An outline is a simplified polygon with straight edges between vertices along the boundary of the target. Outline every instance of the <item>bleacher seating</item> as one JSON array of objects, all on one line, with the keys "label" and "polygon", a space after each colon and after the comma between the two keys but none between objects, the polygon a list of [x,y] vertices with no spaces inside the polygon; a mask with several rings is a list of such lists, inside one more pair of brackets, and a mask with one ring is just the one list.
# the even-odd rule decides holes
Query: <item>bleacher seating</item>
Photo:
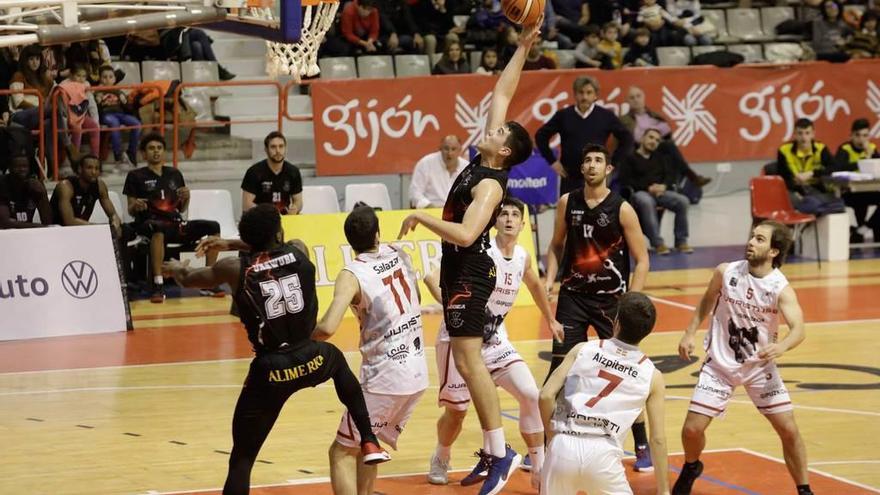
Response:
[{"label": "bleacher seating", "polygon": [[661,66],[687,66],[690,62],[690,50],[688,47],[680,46],[671,46],[667,47],[658,47],[657,50],[658,61]]},{"label": "bleacher seating", "polygon": [[396,69],[396,77],[423,76],[430,75],[431,71],[430,60],[427,55],[396,55],[394,58],[394,65]]},{"label": "bleacher seating", "polygon": [[743,56],[745,63],[759,63],[765,61],[761,44],[732,44],[728,46],[728,50],[734,53],[737,53]]},{"label": "bleacher seating", "polygon": [[238,238],[238,233],[230,191],[226,189],[207,189],[203,190],[195,189],[190,191],[190,200],[187,212],[188,218],[195,219],[216,220],[220,225],[221,231],[221,236],[225,238]]},{"label": "bleacher seating", "polygon": [[735,8],[726,10],[727,25],[729,34],[744,41],[766,41],[773,38],[765,33],[762,28],[759,10],[750,8]]},{"label": "bleacher seating", "polygon": [[318,63],[321,71],[321,78],[326,79],[354,79],[358,77],[355,61],[353,57],[330,57],[320,59]]},{"label": "bleacher seating", "polygon": [[336,190],[333,186],[327,185],[318,185],[316,186],[304,186],[302,194],[303,202],[303,208],[301,214],[339,213],[339,202]]},{"label": "bleacher seating", "polygon": [[358,57],[357,64],[358,77],[362,79],[389,78],[395,77],[393,60],[391,56],[385,55],[371,55]]},{"label": "bleacher seating", "polygon": [[177,62],[165,61],[144,61],[142,64],[142,77],[143,81],[162,80],[181,80],[180,66]]},{"label": "bleacher seating", "polygon": [[800,36],[792,35],[776,35],[776,27],[782,22],[795,19],[794,9],[792,7],[780,6],[774,7],[765,7],[761,8],[761,16],[763,32],[769,37],[779,40],[797,40],[802,38]]},{"label": "bleacher seating", "polygon": [[351,211],[357,202],[363,202],[370,206],[387,211],[393,209],[389,193],[387,187],[384,183],[363,183],[361,184],[347,184],[345,190],[345,212]]},{"label": "bleacher seating", "polygon": [[115,61],[111,63],[114,69],[119,69],[125,72],[125,76],[121,81],[117,81],[117,84],[124,85],[138,84],[142,82],[140,66],[137,62]]},{"label": "bleacher seating", "polygon": [[725,11],[721,9],[705,9],[701,11],[704,18],[716,27],[716,36],[715,41],[718,43],[729,43],[739,41],[738,38],[731,36],[728,30]]}]

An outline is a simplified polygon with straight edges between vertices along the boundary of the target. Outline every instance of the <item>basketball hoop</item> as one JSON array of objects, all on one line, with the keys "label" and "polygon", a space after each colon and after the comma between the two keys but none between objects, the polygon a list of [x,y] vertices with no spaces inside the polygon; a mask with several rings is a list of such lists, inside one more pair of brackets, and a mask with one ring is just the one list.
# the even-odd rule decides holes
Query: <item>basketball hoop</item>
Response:
[{"label": "basketball hoop", "polygon": [[[297,78],[304,76],[310,77],[318,75],[320,71],[317,61],[317,55],[318,49],[325,35],[332,25],[339,6],[339,0],[302,0],[302,33],[299,41],[294,43],[286,43],[267,41],[268,50],[267,55],[267,72],[274,77],[282,74],[291,75]],[[250,7],[251,15],[267,20],[272,20],[274,15],[273,10],[269,8],[256,8]]]}]

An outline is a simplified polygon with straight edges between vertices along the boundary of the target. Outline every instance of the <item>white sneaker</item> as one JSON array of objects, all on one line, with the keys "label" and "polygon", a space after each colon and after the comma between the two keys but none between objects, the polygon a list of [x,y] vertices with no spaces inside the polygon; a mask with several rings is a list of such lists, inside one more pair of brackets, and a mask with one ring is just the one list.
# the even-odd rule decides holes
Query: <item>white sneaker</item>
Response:
[{"label": "white sneaker", "polygon": [[132,170],[136,167],[134,166],[126,153],[123,153],[121,159],[116,162],[116,172],[121,173],[126,173]]},{"label": "white sneaker", "polygon": [[443,462],[435,455],[431,458],[430,470],[427,476],[427,479],[430,484],[439,485],[444,485],[448,484],[448,479],[449,461]]}]

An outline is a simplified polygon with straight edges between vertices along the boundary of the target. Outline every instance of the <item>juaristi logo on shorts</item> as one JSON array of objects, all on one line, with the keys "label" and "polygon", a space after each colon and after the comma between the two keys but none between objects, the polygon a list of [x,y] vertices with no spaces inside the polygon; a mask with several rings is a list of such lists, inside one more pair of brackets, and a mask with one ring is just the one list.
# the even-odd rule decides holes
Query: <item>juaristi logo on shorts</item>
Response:
[{"label": "juaristi logo on shorts", "polygon": [[[97,272],[91,264],[81,260],[73,260],[64,265],[60,274],[61,285],[67,294],[76,299],[87,299],[94,295],[97,291],[99,284]],[[13,277],[11,276],[4,281],[0,279],[0,299],[6,299],[40,297],[48,295],[52,288],[50,281],[53,277],[33,276],[17,274]]]}]

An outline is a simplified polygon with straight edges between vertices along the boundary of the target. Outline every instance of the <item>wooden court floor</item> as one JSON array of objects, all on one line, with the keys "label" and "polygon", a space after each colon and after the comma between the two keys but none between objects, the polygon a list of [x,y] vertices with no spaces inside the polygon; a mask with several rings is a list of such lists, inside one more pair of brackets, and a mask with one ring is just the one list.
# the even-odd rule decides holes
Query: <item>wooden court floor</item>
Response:
[{"label": "wooden court floor", "polygon": [[[127,333],[0,343],[0,494],[119,494],[218,493],[225,476],[229,448],[231,413],[247,368],[250,348],[236,320],[227,315],[229,300],[186,298],[170,300],[163,305],[135,302],[136,331]],[[877,448],[880,414],[880,260],[860,260],[823,264],[821,271],[809,263],[785,266],[785,272],[797,290],[808,321],[807,341],[779,361],[796,406],[796,414],[808,451],[816,494],[880,493],[880,455]],[[330,385],[298,392],[286,407],[262,451],[253,473],[254,493],[329,495],[327,453],[342,411]],[[726,416],[709,428],[705,475],[695,486],[694,494],[793,494],[793,486],[783,466],[781,449],[772,430],[740,389]],[[657,329],[644,343],[645,350],[665,373],[667,384],[667,435],[672,453],[681,451],[679,433],[699,365],[675,358],[678,339],[711,274],[709,268],[650,273],[647,291],[655,298],[659,314]],[[433,384],[417,408],[390,463],[382,466],[376,491],[387,495],[477,493],[474,488],[428,486],[424,478],[435,441],[437,380],[432,347],[428,354]],[[535,309],[515,309],[508,319],[511,336],[540,383],[546,374],[549,337]],[[472,453],[482,442],[476,415],[471,413],[453,452],[453,481],[472,465]],[[333,341],[347,352],[352,367],[358,366],[356,323],[350,317]],[[507,436],[515,449],[524,450],[517,430],[518,405],[501,391]],[[653,475],[630,473],[635,493],[653,493]],[[521,494],[533,493],[524,474],[516,475],[504,493]],[[433,342],[440,317],[431,313],[425,317],[427,342]],[[682,462],[678,454],[670,459],[673,480]]]}]

